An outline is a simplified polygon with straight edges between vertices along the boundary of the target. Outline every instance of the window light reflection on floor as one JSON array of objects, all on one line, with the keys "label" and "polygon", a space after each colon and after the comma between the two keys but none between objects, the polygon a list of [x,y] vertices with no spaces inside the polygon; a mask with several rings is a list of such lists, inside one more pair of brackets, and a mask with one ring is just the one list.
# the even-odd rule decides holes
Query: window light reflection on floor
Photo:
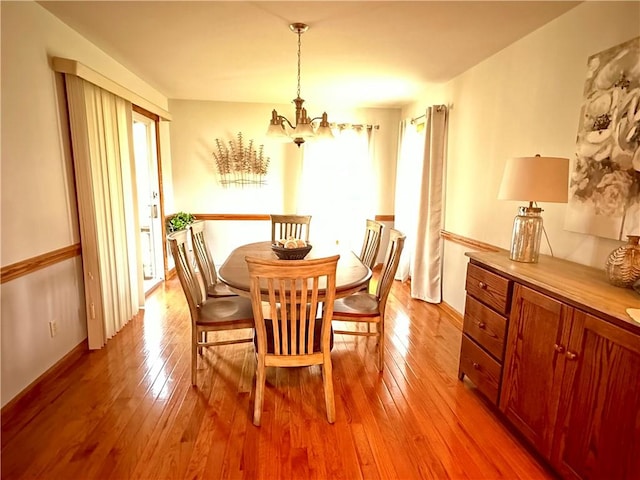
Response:
[{"label": "window light reflection on floor", "polygon": [[[161,342],[165,333],[160,310],[158,304],[152,301],[145,302],[143,333],[144,349],[146,353],[145,362],[147,366],[149,373],[147,377],[152,395],[158,399],[168,399],[170,394],[167,380],[168,376],[165,370],[166,366],[166,361],[161,360]],[[157,368],[161,362],[161,368]]]},{"label": "window light reflection on floor", "polygon": [[[408,352],[409,342],[410,318],[405,314],[401,314],[398,312],[394,322],[391,332],[392,340],[396,349],[403,359],[406,358]],[[389,308],[389,304],[391,301],[390,299],[387,305],[387,309]],[[388,324],[384,326],[388,328]]]}]

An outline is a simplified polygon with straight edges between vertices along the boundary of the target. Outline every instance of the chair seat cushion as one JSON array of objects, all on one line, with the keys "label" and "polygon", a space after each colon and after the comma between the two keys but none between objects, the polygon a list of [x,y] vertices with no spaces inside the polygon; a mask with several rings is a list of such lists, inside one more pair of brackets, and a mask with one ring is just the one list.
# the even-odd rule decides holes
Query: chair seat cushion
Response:
[{"label": "chair seat cushion", "polygon": [[[315,322],[314,334],[313,353],[321,352],[321,335],[323,322],[322,318],[318,318]],[[267,353],[272,354],[274,353],[274,339],[272,321],[271,319],[265,319],[265,323],[267,346]],[[333,350],[333,329],[331,326],[330,337],[330,350]],[[256,351],[258,350],[257,333],[254,332],[254,344]],[[288,330],[290,335],[290,327]],[[289,345],[291,345],[291,341],[289,341]],[[308,326],[308,320],[306,324]],[[296,341],[298,341],[299,335]],[[289,348],[289,354],[291,351]]]},{"label": "chair seat cushion", "polygon": [[220,282],[214,284],[207,287],[207,296],[216,298],[217,297],[226,297],[235,296],[239,295],[234,292],[224,283]]},{"label": "chair seat cushion", "polygon": [[354,316],[374,316],[379,315],[379,305],[378,298],[374,295],[367,292],[361,291],[340,299],[336,299],[334,305],[334,314]]},{"label": "chair seat cushion", "polygon": [[200,306],[200,318],[197,323],[204,326],[220,326],[226,329],[231,328],[253,328],[254,324],[252,305],[250,298],[238,296],[233,297],[209,298]]}]

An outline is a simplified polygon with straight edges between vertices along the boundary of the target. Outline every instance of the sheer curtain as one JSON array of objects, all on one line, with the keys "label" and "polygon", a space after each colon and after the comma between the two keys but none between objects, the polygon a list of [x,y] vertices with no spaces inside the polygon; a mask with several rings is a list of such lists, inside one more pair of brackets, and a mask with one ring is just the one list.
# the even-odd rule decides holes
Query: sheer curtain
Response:
[{"label": "sheer curtain", "polygon": [[395,278],[404,282],[410,277],[412,252],[415,248],[416,232],[417,224],[415,220],[419,214],[418,203],[421,183],[417,180],[422,176],[422,157],[424,149],[424,124],[413,125],[410,119],[401,122],[399,136],[399,147],[396,177],[395,200],[394,227],[403,232],[406,236],[405,244]]},{"label": "sheer curtain", "polygon": [[334,140],[305,142],[304,147],[301,185],[298,201],[298,214],[312,214],[312,221],[310,243],[317,242],[337,244],[359,253],[361,245],[366,219],[375,215],[377,193],[373,176],[372,162],[375,129],[364,127],[346,127],[334,129]]},{"label": "sheer curtain", "polygon": [[136,315],[143,300],[140,250],[132,135],[132,112],[131,103],[73,75],[65,74],[80,224],[85,290],[89,349],[99,349],[132,318]]},{"label": "sheer curtain", "polygon": [[443,223],[444,185],[444,166],[446,151],[448,108],[442,104],[428,108],[425,114],[425,121],[423,131],[418,131],[406,122],[401,127],[400,149],[396,185],[395,212],[395,226],[407,234],[407,239],[396,278],[404,281],[411,276],[411,297],[434,303],[441,303],[441,273],[442,267],[440,231]]}]

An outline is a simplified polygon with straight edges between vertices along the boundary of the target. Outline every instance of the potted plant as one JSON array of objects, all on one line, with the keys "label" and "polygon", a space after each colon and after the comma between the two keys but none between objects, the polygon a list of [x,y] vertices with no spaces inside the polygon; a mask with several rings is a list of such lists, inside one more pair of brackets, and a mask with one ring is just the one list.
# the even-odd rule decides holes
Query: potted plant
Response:
[{"label": "potted plant", "polygon": [[168,232],[173,232],[185,229],[196,219],[194,215],[189,213],[179,212],[167,218],[166,223],[166,227]]}]

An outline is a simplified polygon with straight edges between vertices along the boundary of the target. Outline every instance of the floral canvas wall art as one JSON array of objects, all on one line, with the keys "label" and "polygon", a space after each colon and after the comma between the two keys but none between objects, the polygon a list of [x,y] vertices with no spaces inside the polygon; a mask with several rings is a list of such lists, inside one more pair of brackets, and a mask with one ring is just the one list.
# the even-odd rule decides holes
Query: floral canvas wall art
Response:
[{"label": "floral canvas wall art", "polygon": [[640,234],[640,36],[629,41],[594,55],[588,59],[588,69],[584,92],[584,98],[577,136],[576,154],[570,167],[569,201],[564,226],[568,230],[614,239],[625,240],[627,235]]}]

